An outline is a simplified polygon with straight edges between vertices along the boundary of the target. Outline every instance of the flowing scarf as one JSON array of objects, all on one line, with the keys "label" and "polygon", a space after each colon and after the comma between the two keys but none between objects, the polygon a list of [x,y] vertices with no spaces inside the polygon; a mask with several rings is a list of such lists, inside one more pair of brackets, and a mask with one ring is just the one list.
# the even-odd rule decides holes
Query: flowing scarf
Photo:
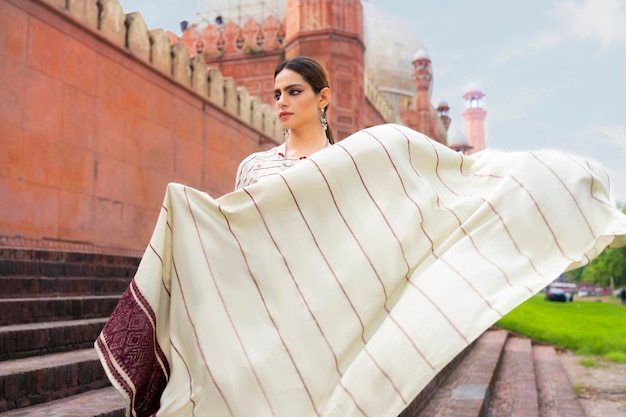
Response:
[{"label": "flowing scarf", "polygon": [[180,184],[169,184],[157,224],[134,279],[95,344],[110,380],[128,403],[127,415],[138,416],[318,416],[397,416],[444,366],[502,316],[553,281],[564,271],[587,263],[608,245],[626,245],[626,217],[609,202],[608,175],[595,163],[554,151],[504,153],[488,151],[465,157],[403,126],[385,125],[365,129],[272,178],[217,198]]}]

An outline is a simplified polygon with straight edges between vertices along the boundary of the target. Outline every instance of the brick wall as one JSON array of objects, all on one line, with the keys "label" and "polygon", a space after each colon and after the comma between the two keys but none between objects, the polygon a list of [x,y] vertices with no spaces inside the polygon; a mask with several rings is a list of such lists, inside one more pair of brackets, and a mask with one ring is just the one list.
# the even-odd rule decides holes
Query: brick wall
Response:
[{"label": "brick wall", "polygon": [[[249,153],[275,145],[278,129],[267,110],[232,85],[210,84],[223,82],[219,74],[206,68],[205,62],[195,62],[174,46],[163,54],[161,38],[170,46],[162,31],[147,31],[140,15],[125,16],[115,1],[103,0],[99,11],[95,2],[23,0],[0,0],[0,238],[37,242],[70,242],[91,247],[143,250],[150,235],[168,182],[180,182],[204,190],[217,197],[231,190],[237,165]],[[241,103],[248,104],[245,121],[239,115]],[[160,56],[173,61],[148,62]]]}]

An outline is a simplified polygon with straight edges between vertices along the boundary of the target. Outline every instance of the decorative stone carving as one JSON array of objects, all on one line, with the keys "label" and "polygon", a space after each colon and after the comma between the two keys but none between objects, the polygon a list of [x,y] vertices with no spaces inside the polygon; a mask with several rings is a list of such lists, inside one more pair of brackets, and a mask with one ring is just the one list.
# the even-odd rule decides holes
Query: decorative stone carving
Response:
[{"label": "decorative stone carving", "polygon": [[206,27],[202,32],[201,36],[204,46],[204,52],[205,56],[209,57],[213,57],[217,56],[221,53],[218,49],[218,40],[220,36],[220,32],[216,26],[211,24]]},{"label": "decorative stone carving", "polygon": [[279,43],[278,34],[282,27],[280,20],[275,16],[271,15],[264,20],[262,24],[262,31],[264,35],[264,42],[261,49],[268,50],[278,49],[281,45]]},{"label": "decorative stone carving", "polygon": [[244,23],[242,31],[245,41],[245,45],[244,52],[250,52],[255,50],[259,48],[256,43],[257,39],[257,35],[261,32],[261,27],[256,20],[250,18]]},{"label": "decorative stone carving", "polygon": [[235,22],[229,22],[222,28],[221,33],[223,37],[224,43],[224,47],[223,52],[226,53],[238,52],[239,50],[236,45],[236,39],[241,35],[241,29]]},{"label": "decorative stone carving", "polygon": [[403,124],[400,116],[397,112],[391,105],[388,100],[378,89],[373,83],[370,78],[366,76],[364,81],[364,88],[366,97],[376,109],[387,123],[399,123]]},{"label": "decorative stone carving", "polygon": [[200,33],[198,31],[196,25],[192,25],[184,30],[182,37],[180,37],[179,42],[185,45],[187,49],[189,56],[192,57],[199,53],[198,52],[199,47],[201,47],[203,52],[205,48],[204,42],[202,42]]}]

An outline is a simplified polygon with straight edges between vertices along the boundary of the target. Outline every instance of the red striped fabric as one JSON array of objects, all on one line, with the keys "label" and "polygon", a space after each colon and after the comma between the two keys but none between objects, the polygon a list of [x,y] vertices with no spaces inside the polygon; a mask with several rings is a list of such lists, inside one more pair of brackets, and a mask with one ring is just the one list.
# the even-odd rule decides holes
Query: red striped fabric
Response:
[{"label": "red striped fabric", "polygon": [[[607,174],[595,164],[557,152],[482,153],[473,157],[462,156],[406,127],[386,125],[366,129],[266,179],[216,199],[178,183],[168,185],[161,215],[132,285],[95,344],[110,380],[129,402],[128,415],[147,415],[158,411],[160,416],[396,416],[451,359],[508,311],[547,285],[563,271],[587,262],[609,244],[626,245],[626,217],[609,203]],[[243,169],[240,181],[250,173]]]}]

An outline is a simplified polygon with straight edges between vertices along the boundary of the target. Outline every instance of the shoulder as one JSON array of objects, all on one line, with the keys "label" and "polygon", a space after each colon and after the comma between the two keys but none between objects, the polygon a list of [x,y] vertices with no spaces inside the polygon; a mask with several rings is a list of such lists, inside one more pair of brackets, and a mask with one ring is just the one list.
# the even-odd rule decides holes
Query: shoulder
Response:
[{"label": "shoulder", "polygon": [[283,147],[280,145],[269,150],[256,152],[248,156],[239,165],[235,185],[235,190],[250,184],[253,179],[257,176],[258,171],[263,171],[271,168],[280,165],[283,157],[281,151]]}]

